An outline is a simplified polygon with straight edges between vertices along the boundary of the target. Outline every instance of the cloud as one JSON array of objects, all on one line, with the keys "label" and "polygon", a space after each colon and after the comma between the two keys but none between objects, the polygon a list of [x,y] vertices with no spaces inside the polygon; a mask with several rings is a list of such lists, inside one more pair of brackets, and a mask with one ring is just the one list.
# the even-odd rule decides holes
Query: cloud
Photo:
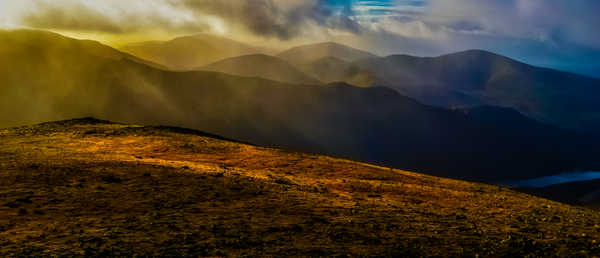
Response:
[{"label": "cloud", "polygon": [[385,53],[402,53],[431,56],[470,49],[484,49],[508,56],[532,64],[582,73],[593,76],[600,77],[600,36],[596,31],[600,24],[600,15],[596,15],[600,7],[600,1],[594,0],[565,1],[559,0],[384,0],[361,0],[356,8],[361,25],[369,29],[362,34],[369,39],[362,39],[371,45],[362,45]]},{"label": "cloud", "polygon": [[104,0],[29,0],[29,8],[21,8],[21,23],[25,26],[48,29],[125,33],[155,29],[186,33],[227,30],[234,33],[243,32],[265,37],[271,37],[287,40],[310,35],[321,35],[331,30],[360,34],[367,30],[382,31],[408,37],[443,40],[453,37],[461,37],[466,34],[541,41],[550,44],[574,43],[594,47],[600,46],[600,34],[594,32],[600,24],[600,15],[595,14],[600,8],[600,1],[592,0],[565,1],[561,0],[390,0],[146,0],[142,1]]},{"label": "cloud", "polygon": [[559,0],[497,0],[493,1],[465,0],[446,1],[442,0],[431,0],[430,8],[424,19],[450,28],[454,27],[457,33],[468,33],[474,31],[470,29],[462,30],[464,26],[474,28],[478,32],[497,37],[510,38],[539,41],[549,44],[578,44],[588,46],[594,46],[600,48],[600,34],[594,32],[600,24],[600,16],[596,15],[600,7],[600,1],[594,0],[565,1]]},{"label": "cloud", "polygon": [[23,25],[36,28],[75,31],[99,32],[121,34],[142,31],[152,29],[160,29],[178,32],[201,31],[211,30],[212,22],[204,17],[195,17],[187,10],[174,8],[168,1],[160,0],[132,1],[108,0],[99,1],[87,0],[32,0],[31,8],[21,14],[20,21]]},{"label": "cloud", "polygon": [[114,33],[121,33],[128,30],[129,25],[125,26],[120,25],[119,21],[111,19],[98,11],[90,8],[80,3],[75,2],[71,5],[64,7],[57,6],[46,2],[38,1],[38,8],[42,9],[43,11],[39,13],[29,13],[23,17],[23,22],[31,27],[41,28],[77,30],[87,30],[100,31]]},{"label": "cloud", "polygon": [[286,40],[317,30],[330,29],[358,33],[361,27],[353,20],[350,1],[344,1],[332,4],[325,0],[247,0],[243,1],[235,0],[180,0],[172,2],[195,11],[196,15],[211,15],[223,18],[231,25],[244,27],[254,34],[267,37],[275,37]]},{"label": "cloud", "polygon": [[127,33],[158,29],[175,32],[193,33],[211,31],[222,31],[226,28],[232,30],[243,31],[265,37],[274,37],[286,40],[312,33],[316,30],[336,30],[356,33],[360,32],[360,25],[354,21],[350,1],[337,1],[333,4],[328,0],[156,0],[134,1],[110,0],[97,1],[91,0],[32,0],[31,8],[21,14],[20,21],[23,25],[36,28],[111,33]]}]

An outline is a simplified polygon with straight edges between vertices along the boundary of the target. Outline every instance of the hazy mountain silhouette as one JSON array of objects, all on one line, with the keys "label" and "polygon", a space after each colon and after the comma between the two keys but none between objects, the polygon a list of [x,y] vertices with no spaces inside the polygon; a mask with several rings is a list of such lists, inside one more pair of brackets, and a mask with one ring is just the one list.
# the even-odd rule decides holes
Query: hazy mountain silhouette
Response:
[{"label": "hazy mountain silhouette", "polygon": [[257,77],[284,82],[303,84],[320,84],[320,81],[311,77],[300,71],[285,61],[279,58],[262,54],[254,54],[243,56],[230,58],[199,68],[200,70],[220,72],[234,75],[250,77]]},{"label": "hazy mountain silhouette", "polygon": [[4,79],[0,92],[0,127],[33,122],[90,116],[119,121],[177,126],[199,129],[227,137],[266,146],[276,146],[361,160],[444,176],[477,180],[505,180],[537,177],[565,171],[598,169],[600,165],[594,154],[595,141],[571,133],[540,132],[536,134],[507,132],[503,126],[489,124],[464,113],[425,105],[387,88],[359,88],[344,84],[332,84],[327,87],[289,84],[257,78],[240,77],[211,72],[176,72],[160,70],[130,59],[127,55],[95,42],[74,40],[50,33],[34,31],[0,32],[0,60],[0,76]]},{"label": "hazy mountain silhouette", "polygon": [[335,57],[327,56],[305,64],[299,64],[298,68],[305,72],[324,82],[330,83],[335,82],[345,82],[357,86],[371,86],[374,82],[374,75],[370,72],[350,62],[347,62]]},{"label": "hazy mountain silhouette", "polygon": [[333,57],[348,62],[352,62],[368,58],[376,58],[377,56],[368,52],[332,42],[325,42],[316,44],[306,45],[295,47],[281,53],[277,56],[295,65],[301,65],[313,62],[326,57]]},{"label": "hazy mountain silhouette", "polygon": [[[592,132],[600,130],[600,80],[579,75],[543,68],[535,67],[489,52],[478,50],[472,50],[436,57],[423,58],[404,55],[394,55],[381,58],[367,52],[336,43],[328,42],[317,44],[301,46],[282,52],[278,56],[294,66],[306,75],[325,83],[344,82],[361,87],[378,86],[390,87],[402,94],[416,99],[422,103],[449,108],[486,105],[512,108],[529,117],[545,123],[576,130]],[[177,69],[197,69],[194,65],[209,60],[214,62],[223,58],[260,52],[261,50],[228,39],[206,35],[200,36],[184,37],[165,43],[149,43],[126,49],[142,58]],[[265,58],[246,58],[241,63],[249,65],[248,70],[240,64],[235,70],[232,63],[209,69],[237,75],[254,76],[294,83],[312,83],[286,65],[281,65],[282,72],[271,68]],[[271,63],[282,63],[271,60]],[[249,69],[254,65],[257,69]]]},{"label": "hazy mountain silhouette", "polygon": [[176,70],[192,70],[215,62],[222,59],[244,55],[260,53],[266,52],[266,50],[248,45],[240,42],[223,37],[209,34],[200,34],[192,36],[186,36],[173,39],[165,42],[157,41],[138,43],[129,45],[122,48],[123,51],[130,53],[144,59],[149,60]]},{"label": "hazy mountain silhouette", "polygon": [[509,107],[538,120],[568,128],[593,131],[600,129],[600,80],[564,72],[531,66],[493,53],[477,50],[472,50],[453,54],[431,58],[422,58],[403,55],[396,55],[383,58],[373,58],[356,62],[363,68],[374,73],[378,79],[371,85],[387,86],[393,88],[402,94],[415,98],[423,103],[446,107],[460,107],[480,105],[489,105]]}]

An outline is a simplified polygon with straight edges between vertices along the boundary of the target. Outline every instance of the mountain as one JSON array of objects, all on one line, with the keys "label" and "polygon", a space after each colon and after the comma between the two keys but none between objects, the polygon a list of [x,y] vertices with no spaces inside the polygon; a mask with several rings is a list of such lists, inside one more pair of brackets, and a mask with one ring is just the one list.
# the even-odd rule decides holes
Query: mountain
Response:
[{"label": "mountain", "polygon": [[138,43],[125,46],[122,50],[144,59],[149,60],[175,70],[192,70],[212,63],[222,59],[243,55],[263,53],[267,50],[259,48],[223,37],[209,34],[197,34],[199,35],[180,37],[165,42],[157,41]]},{"label": "mountain", "polygon": [[532,137],[539,136],[541,133],[550,138],[554,137],[561,138],[573,133],[571,131],[546,124],[540,122],[529,118],[514,109],[494,106],[475,106],[477,107],[463,108],[458,108],[456,110],[475,120],[477,120],[490,126],[501,126],[505,133],[516,135],[528,135]]},{"label": "mountain", "polygon": [[160,126],[140,126],[114,123],[88,118],[0,130],[0,176],[2,197],[0,201],[0,256],[84,256],[97,257],[132,256],[185,257],[210,256],[331,256],[436,257],[441,256],[562,257],[574,255],[597,256],[600,252],[597,241],[600,237],[600,213],[539,198],[496,186],[447,179],[324,156],[247,145],[193,130]]},{"label": "mountain", "polygon": [[306,45],[295,47],[278,54],[279,57],[295,65],[300,65],[313,62],[326,57],[333,57],[348,62],[352,62],[369,58],[376,58],[376,55],[340,44],[332,42],[326,42],[324,43]]},{"label": "mountain", "polygon": [[564,72],[531,66],[493,53],[477,50],[463,52],[431,58],[422,58],[403,55],[396,55],[383,58],[373,58],[356,62],[363,68],[375,74],[376,80],[372,85],[392,87],[403,95],[410,96],[424,103],[445,107],[463,107],[483,105],[491,105],[512,108],[534,119],[562,127],[576,130],[597,131],[600,127],[600,92],[600,80]]},{"label": "mountain", "polygon": [[49,33],[32,31],[0,32],[0,60],[11,60],[0,63],[0,77],[4,79],[0,92],[0,126],[11,126],[20,124],[89,116],[118,121],[177,126],[202,130],[229,138],[264,146],[270,146],[347,158],[442,176],[492,182],[504,180],[533,178],[568,171],[598,170],[600,165],[596,156],[597,139],[576,133],[551,130],[533,135],[515,130],[506,130],[504,125],[491,124],[469,116],[463,112],[424,105],[391,89],[378,87],[360,88],[341,83],[322,86],[288,84],[259,78],[239,77],[215,72],[176,72],[157,69],[124,57],[124,54],[97,43],[76,40]]},{"label": "mountain", "polygon": [[284,82],[300,84],[320,84],[320,81],[311,77],[296,69],[296,68],[285,61],[279,58],[262,54],[253,54],[225,59],[209,65],[199,68],[199,70],[219,72],[235,75],[249,77],[257,77]]},{"label": "mountain", "polygon": [[309,74],[322,81],[327,83],[340,82],[345,82],[357,86],[369,86],[373,84],[374,79],[372,73],[350,62],[347,62],[332,56],[327,56],[305,64],[299,64],[298,67],[307,74]]}]

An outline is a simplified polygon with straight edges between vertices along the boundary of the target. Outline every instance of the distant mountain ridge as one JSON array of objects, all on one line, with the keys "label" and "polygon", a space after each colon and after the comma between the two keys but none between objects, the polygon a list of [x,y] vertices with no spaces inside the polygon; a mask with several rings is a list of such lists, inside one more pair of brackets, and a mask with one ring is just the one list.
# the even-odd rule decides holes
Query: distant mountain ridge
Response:
[{"label": "distant mountain ridge", "polygon": [[236,57],[241,55],[258,54],[267,52],[266,50],[223,37],[210,34],[199,34],[197,35],[180,37],[167,41],[155,41],[132,44],[126,46],[121,49],[125,52],[130,53],[144,59],[150,60],[176,70],[192,70],[226,58]]},{"label": "distant mountain ridge", "polygon": [[176,72],[157,69],[127,58],[125,54],[100,44],[71,39],[54,34],[32,31],[0,32],[0,59],[11,62],[0,62],[0,76],[4,79],[0,92],[0,118],[0,127],[28,123],[91,116],[117,121],[177,126],[198,129],[226,137],[265,146],[274,146],[309,152],[320,153],[449,177],[486,181],[533,178],[571,170],[597,170],[600,166],[595,155],[596,141],[585,136],[551,127],[534,135],[518,128],[509,132],[502,123],[492,124],[461,112],[422,104],[391,89],[383,87],[359,88],[343,83],[324,85],[298,85],[257,78],[241,77],[211,72]]},{"label": "distant mountain ridge", "polygon": [[581,130],[594,131],[600,128],[600,91],[600,80],[574,74],[532,66],[489,52],[478,50],[472,50],[433,58],[423,58],[401,55],[359,61],[361,67],[374,73],[377,79],[373,85],[384,85],[395,89],[405,95],[415,98],[423,103],[446,107],[464,107],[482,105],[510,107],[534,119],[566,128]]},{"label": "distant mountain ridge", "polygon": [[298,64],[299,69],[300,69],[306,73],[311,75],[326,83],[339,82],[346,82],[353,85],[364,87],[371,86],[374,81],[374,74],[351,62],[347,62],[336,57],[331,56],[327,56],[305,64]]},{"label": "distant mountain ridge", "polygon": [[320,81],[300,71],[285,61],[279,58],[262,54],[253,54],[225,59],[200,68],[196,70],[220,72],[234,75],[250,77],[257,77],[284,82],[300,84],[320,84]]},{"label": "distant mountain ridge", "polygon": [[293,64],[304,64],[312,62],[325,57],[333,57],[348,62],[353,62],[368,58],[376,58],[377,56],[368,52],[350,47],[334,42],[325,42],[316,44],[306,45],[295,47],[280,53],[277,56]]},{"label": "distant mountain ridge", "polygon": [[[416,99],[425,104],[449,108],[465,108],[479,106],[489,106],[508,107],[536,120],[564,128],[592,133],[600,131],[600,94],[600,80],[583,76],[529,65],[506,57],[482,50],[471,50],[435,57],[417,57],[405,55],[394,55],[382,57],[337,43],[327,42],[295,47],[277,54],[281,60],[265,62],[266,58],[250,60],[246,58],[236,59],[235,52],[230,50],[244,48],[246,52],[259,52],[248,47],[228,47],[231,57],[226,61],[216,56],[208,57],[203,54],[198,57],[194,57],[195,50],[184,51],[185,47],[173,48],[180,52],[172,57],[175,60],[211,60],[229,62],[229,64],[207,69],[237,75],[262,77],[288,83],[324,83],[343,82],[362,87],[382,86],[391,88],[406,96]],[[145,58],[157,63],[164,64],[166,62],[150,58]],[[223,50],[213,49],[207,53],[221,53]]]},{"label": "distant mountain ridge", "polygon": [[324,43],[295,47],[278,55],[306,73],[325,82],[341,81],[364,87],[380,86],[393,88],[402,94],[416,99],[423,103],[449,108],[483,106],[510,107],[533,119],[565,128],[589,132],[600,131],[600,91],[600,79],[529,65],[497,54],[482,50],[471,50],[435,57],[417,57],[406,55],[395,55],[381,57],[336,43]]}]

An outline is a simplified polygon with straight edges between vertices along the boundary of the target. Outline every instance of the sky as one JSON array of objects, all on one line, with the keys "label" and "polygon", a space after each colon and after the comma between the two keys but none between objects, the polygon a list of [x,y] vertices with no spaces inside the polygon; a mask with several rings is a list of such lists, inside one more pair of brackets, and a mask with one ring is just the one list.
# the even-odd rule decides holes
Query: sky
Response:
[{"label": "sky", "polygon": [[424,56],[435,56],[470,49],[483,49],[505,55],[531,64],[565,70],[600,77],[600,35],[597,31],[600,26],[600,0],[567,1],[563,0],[127,0],[0,0],[0,27],[7,29],[22,28],[47,29],[73,37],[94,39],[116,47],[132,42],[150,40],[166,40],[177,36],[201,33],[215,33],[251,43],[282,47],[325,41],[335,41],[368,50],[380,55],[405,54]]}]

